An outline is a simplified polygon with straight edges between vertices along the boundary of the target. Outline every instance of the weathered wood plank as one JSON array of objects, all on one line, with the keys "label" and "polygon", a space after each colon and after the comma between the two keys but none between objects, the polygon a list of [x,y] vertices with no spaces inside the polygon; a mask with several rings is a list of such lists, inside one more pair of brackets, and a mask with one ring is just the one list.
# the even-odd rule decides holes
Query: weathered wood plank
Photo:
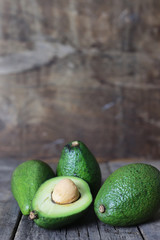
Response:
[{"label": "weathered wood plank", "polygon": [[122,166],[133,163],[143,163],[150,164],[156,167],[156,168],[160,170],[160,161],[158,160],[150,160],[150,161],[143,158],[138,158],[140,159],[132,158],[134,159],[130,158],[132,159],[121,159],[117,161],[112,161],[108,162],[108,165],[111,170],[111,172],[115,171],[117,169]]},{"label": "weathered wood plank", "polygon": [[129,240],[141,240],[143,239],[140,234],[137,228],[136,227],[130,228],[119,228],[107,225],[103,223],[100,223],[99,225],[99,229],[101,237],[101,239],[112,240],[112,239],[116,240],[120,240],[124,239]]},{"label": "weathered wood plank", "polygon": [[144,237],[145,240],[159,240],[160,234],[160,211],[155,218],[148,223],[140,225],[139,228]]},{"label": "weathered wood plank", "polygon": [[16,202],[13,198],[10,187],[10,181],[12,172],[14,168],[18,165],[18,161],[16,161],[13,159],[0,159],[0,239],[7,240],[9,239],[13,239],[20,220],[21,218],[21,214],[19,210],[18,204]]},{"label": "weathered wood plank", "polygon": [[97,223],[97,219],[94,212],[93,202],[92,204],[89,208],[85,215],[77,222],[77,226],[80,238],[80,239],[93,240],[98,240],[102,239],[100,237],[98,226]]},{"label": "weathered wood plank", "polygon": [[[150,49],[155,51],[154,46],[160,47],[157,42],[159,35],[157,22],[159,19],[159,4],[151,0],[140,2],[137,0],[133,3],[129,1],[125,2],[109,1],[86,1],[82,0],[78,3],[71,0],[63,1],[65,0],[53,1],[47,0],[45,4],[41,1],[29,1],[28,5],[24,0],[20,3],[16,0],[12,2],[1,1],[0,10],[1,8],[1,14],[4,19],[1,24],[0,36],[4,39],[11,39],[13,40],[18,38],[22,41],[30,41],[31,35],[39,35],[41,34],[54,37],[60,41],[69,41],[75,46],[80,48],[94,46],[110,49],[121,49],[125,51],[146,50]],[[153,41],[153,46],[148,46],[148,42]]]},{"label": "weathered wood plank", "polygon": [[20,220],[21,218],[21,213],[20,213],[18,205],[13,201],[9,201],[7,202],[0,202],[0,239],[6,240],[11,239],[13,239],[17,228]]},{"label": "weathered wood plank", "polygon": [[[152,220],[147,223],[143,224],[142,223],[139,227],[139,228],[145,239],[146,240],[158,240],[160,236],[160,209],[156,215],[153,220]],[[147,162],[149,161],[143,161],[150,164],[154,166],[160,170],[160,161],[156,161],[151,160],[151,161]]]},{"label": "weathered wood plank", "polygon": [[[26,157],[39,157],[44,159],[59,156],[63,145],[69,141],[77,138],[85,141],[86,143],[97,156],[103,157],[107,156],[106,159],[135,155],[147,156],[152,155],[156,157],[160,155],[159,144],[159,117],[158,104],[160,99],[159,94],[159,88],[157,84],[141,82],[141,76],[145,75],[144,66],[146,59],[150,59],[148,55],[139,56],[136,64],[141,65],[136,82],[129,76],[130,68],[134,63],[136,56],[124,52],[123,57],[120,53],[108,52],[102,57],[100,53],[91,55],[89,51],[90,59],[88,60],[87,54],[81,54],[77,53],[60,60],[40,70],[36,70],[17,75],[3,76],[0,77],[0,101],[2,108],[0,115],[0,156],[15,156],[23,159]],[[129,60],[129,66],[122,71],[123,66],[119,66],[120,63],[127,65]],[[146,69],[149,69],[149,66],[154,63],[147,62]],[[86,60],[86,65],[81,64]],[[75,126],[75,122],[78,122],[78,126]],[[135,129],[142,129],[136,132]]]},{"label": "weathered wood plank", "polygon": [[64,45],[59,43],[51,44],[47,42],[43,41],[34,41],[34,46],[32,50],[28,50],[1,57],[0,58],[0,75],[11,74],[19,73],[22,72],[34,69],[35,68],[39,68],[49,63],[55,59],[58,58],[60,59],[65,57],[68,55],[73,54],[75,50],[72,46],[68,45]]},{"label": "weathered wood plank", "polygon": [[93,211],[93,205],[91,210],[89,208],[89,212],[83,217],[78,221],[65,228],[60,229],[56,230],[49,230],[38,227],[34,222],[28,220],[27,216],[23,216],[20,223],[15,236],[15,240],[21,240],[25,239],[30,240],[34,238],[35,239],[43,240],[52,237],[52,239],[59,240],[87,240],[101,240],[100,236],[96,221],[96,218]]},{"label": "weathered wood plank", "polygon": [[[97,223],[97,218],[94,213],[94,211],[92,208],[92,212],[89,219],[88,220],[88,225],[87,229],[88,227],[88,232],[89,238],[90,240],[94,239],[92,240],[101,240],[101,236],[99,231],[99,227]],[[87,227],[87,224],[86,225]]]},{"label": "weathered wood plank", "polygon": [[24,0],[14,0],[10,1],[0,0],[0,103],[1,107],[0,116],[0,156],[15,156],[21,158],[39,156],[44,159],[59,155],[59,149],[70,140],[78,138],[85,141],[97,156],[104,157],[108,159],[120,157],[142,156],[159,158],[160,154],[159,142],[160,128],[160,115],[159,106],[160,96],[159,92],[160,86],[159,82],[160,76],[159,67],[160,63],[159,54],[160,50],[159,41],[160,36],[159,23],[159,17],[160,5],[158,1],[149,0],[145,1],[122,1],[82,0],[78,2],[74,0],[44,1],[29,0],[29,4]]},{"label": "weathered wood plank", "polygon": [[66,231],[67,229],[66,234],[66,239],[69,240],[75,240],[73,239],[78,240],[79,240],[79,233],[77,228],[78,227],[73,224],[72,226],[67,228]]},{"label": "weathered wood plank", "polygon": [[60,230],[56,230],[52,231],[53,230],[47,230],[39,227],[32,221],[28,220],[28,218],[27,216],[23,216],[18,228],[15,236],[15,240],[30,240],[35,239],[43,240],[47,239],[60,240],[64,240],[66,239],[65,234],[65,232]]}]

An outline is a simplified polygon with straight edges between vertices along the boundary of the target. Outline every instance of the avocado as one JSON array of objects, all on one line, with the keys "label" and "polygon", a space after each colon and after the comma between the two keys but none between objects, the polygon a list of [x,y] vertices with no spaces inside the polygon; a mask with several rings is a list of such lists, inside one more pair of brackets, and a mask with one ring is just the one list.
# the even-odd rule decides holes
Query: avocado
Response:
[{"label": "avocado", "polygon": [[63,226],[67,225],[73,222],[84,214],[92,201],[92,196],[88,184],[83,180],[79,178],[75,177],[67,177],[63,176],[61,177],[56,177],[48,180],[41,185],[36,194],[32,202],[32,210],[30,214],[30,219],[34,220],[37,225],[44,228],[53,229],[59,228]]},{"label": "avocado", "polygon": [[24,215],[28,215],[30,213],[31,209],[31,203],[34,196],[39,187],[44,181],[54,177],[55,175],[53,171],[50,166],[46,163],[41,161],[42,160],[29,160],[19,165],[14,171],[12,175],[11,182],[11,189],[14,197],[18,203],[19,206],[21,211]]},{"label": "avocado", "polygon": [[157,211],[160,206],[160,174],[159,170],[152,166],[147,164],[141,163],[135,163],[121,167],[112,173],[106,180],[99,191],[94,202],[94,209],[97,216],[101,221],[107,224],[115,226],[129,226],[139,224],[147,221],[152,218]]},{"label": "avocado", "polygon": [[62,151],[60,159],[58,163],[57,170],[57,176],[73,176],[81,178],[86,181],[89,185],[92,193],[94,197],[96,195],[101,185],[101,173],[99,165],[95,158],[91,152],[83,142],[79,141],[73,141],[64,146],[64,147]]}]

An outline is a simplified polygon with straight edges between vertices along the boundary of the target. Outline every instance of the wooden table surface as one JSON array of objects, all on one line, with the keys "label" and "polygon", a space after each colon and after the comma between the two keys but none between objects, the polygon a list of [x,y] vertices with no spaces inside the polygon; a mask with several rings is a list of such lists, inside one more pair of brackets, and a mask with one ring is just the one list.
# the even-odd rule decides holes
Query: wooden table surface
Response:
[{"label": "wooden table surface", "polygon": [[[90,209],[89,213],[77,222],[68,227],[56,230],[47,230],[39,227],[33,222],[28,220],[27,216],[22,215],[16,202],[14,199],[10,190],[10,183],[11,175],[14,169],[20,162],[20,161],[13,159],[0,159],[0,240],[33,240],[31,239],[46,240],[50,239],[55,240],[87,240],[114,240],[121,239],[138,240],[142,239],[149,240],[156,240],[160,239],[160,214],[157,213],[155,219],[147,223],[137,226],[125,228],[108,226],[99,221],[94,214],[92,206]],[[135,161],[136,160],[120,160],[118,161],[112,161],[105,163],[100,163],[101,171],[102,171],[103,181],[107,178],[108,175],[116,169],[121,166]],[[155,166],[160,170],[160,161],[146,161]],[[57,164],[50,164],[55,170]],[[145,160],[139,160],[139,162],[145,162]]]}]

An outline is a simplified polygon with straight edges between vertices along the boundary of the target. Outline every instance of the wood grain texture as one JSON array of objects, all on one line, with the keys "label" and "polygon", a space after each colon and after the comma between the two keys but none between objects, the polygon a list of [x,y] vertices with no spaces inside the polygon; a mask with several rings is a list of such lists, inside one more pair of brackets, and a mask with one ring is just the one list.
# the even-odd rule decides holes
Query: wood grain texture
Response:
[{"label": "wood grain texture", "polygon": [[17,229],[19,222],[21,218],[21,214],[19,210],[19,208],[16,202],[11,201],[7,202],[0,202],[0,238],[4,240],[14,239],[15,233]]},{"label": "wood grain texture", "polygon": [[21,214],[18,205],[14,199],[13,198],[10,187],[10,181],[12,172],[14,168],[18,165],[18,161],[14,161],[13,159],[0,159],[0,239],[6,240],[13,239],[14,236],[18,225],[21,218]]},{"label": "wood grain texture", "polygon": [[[156,215],[152,221],[151,222],[140,225],[139,228],[143,235],[146,240],[153,239],[159,239],[159,235],[160,235],[159,231],[160,227],[160,211],[158,211]],[[154,166],[160,170],[160,161],[150,161],[150,164]]]},{"label": "wood grain texture", "polygon": [[159,145],[160,141],[160,113],[159,109],[160,95],[160,86],[159,82],[160,76],[159,42],[160,36],[160,3],[153,0],[139,1],[100,1],[50,0],[43,1],[31,0],[15,0],[11,1],[1,0],[0,5],[0,156],[18,157],[19,159],[38,158],[46,159],[60,156],[60,151],[68,141],[79,139],[85,142],[97,157],[102,157],[106,160],[124,157],[141,157],[158,159],[160,155]]}]

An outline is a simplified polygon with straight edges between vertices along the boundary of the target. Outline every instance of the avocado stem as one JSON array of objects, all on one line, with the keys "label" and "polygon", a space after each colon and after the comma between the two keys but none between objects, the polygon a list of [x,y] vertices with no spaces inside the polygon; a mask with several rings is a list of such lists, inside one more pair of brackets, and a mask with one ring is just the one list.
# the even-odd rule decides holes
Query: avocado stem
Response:
[{"label": "avocado stem", "polygon": [[28,218],[30,219],[28,220],[33,220],[38,218],[38,214],[33,210],[34,211],[31,211]]},{"label": "avocado stem", "polygon": [[71,145],[71,147],[74,147],[79,146],[79,142],[77,141],[73,141]]},{"label": "avocado stem", "polygon": [[105,206],[104,205],[100,205],[99,210],[100,213],[104,213],[105,211]]}]

